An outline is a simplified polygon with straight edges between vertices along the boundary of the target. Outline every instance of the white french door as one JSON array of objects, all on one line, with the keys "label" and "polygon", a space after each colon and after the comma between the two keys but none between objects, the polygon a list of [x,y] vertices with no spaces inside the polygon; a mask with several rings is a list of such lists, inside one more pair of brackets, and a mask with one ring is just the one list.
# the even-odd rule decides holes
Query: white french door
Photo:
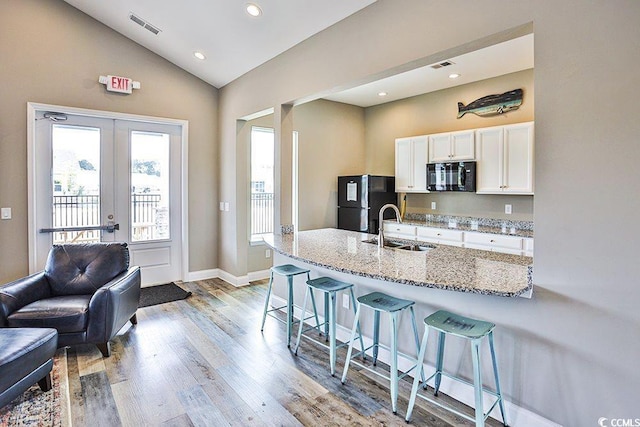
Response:
[{"label": "white french door", "polygon": [[169,282],[182,279],[182,247],[181,176],[182,130],[179,125],[164,124],[39,111],[35,115],[35,130],[32,163],[31,214],[34,226],[31,251],[33,272],[43,268],[51,244],[116,241],[128,243],[132,265],[141,266],[143,285]]}]

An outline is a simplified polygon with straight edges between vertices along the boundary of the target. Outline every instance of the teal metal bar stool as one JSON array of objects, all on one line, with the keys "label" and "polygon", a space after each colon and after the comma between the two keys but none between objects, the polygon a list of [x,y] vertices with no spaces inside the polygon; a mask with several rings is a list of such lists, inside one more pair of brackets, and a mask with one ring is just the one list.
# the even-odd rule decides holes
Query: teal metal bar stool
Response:
[{"label": "teal metal bar stool", "polygon": [[[425,381],[423,379],[423,388],[426,389],[428,381],[435,377],[434,393],[436,397],[439,390],[442,375],[474,387],[475,401],[475,418],[469,416],[424,395],[418,393],[419,380],[417,374],[414,380],[406,416],[406,422],[410,420],[415,401],[417,396],[436,405],[448,410],[464,418],[475,422],[476,427],[484,426],[486,418],[495,407],[499,404],[504,426],[508,426],[505,416],[504,404],[501,392],[493,339],[493,331],[495,324],[465,317],[446,311],[440,310],[424,319],[425,330],[418,358],[419,362],[419,372],[423,371],[423,362],[426,350],[428,336],[430,327],[439,333],[436,367],[436,372]],[[444,372],[443,367],[445,340],[447,334],[463,338],[471,341],[471,345],[474,376],[474,384]],[[488,337],[495,379],[496,392],[483,388],[482,381],[480,357],[480,344],[484,337]],[[483,412],[483,392],[494,395],[497,399],[486,413]]]},{"label": "teal metal bar stool", "polygon": [[[349,290],[352,306],[355,313],[356,307],[356,303],[353,291],[353,285],[349,283],[343,282],[327,277],[321,277],[307,281],[307,288],[301,312],[306,313],[307,302],[310,294],[313,298],[314,291],[321,291],[324,295],[324,321],[320,326],[324,326],[326,340],[330,341],[328,347],[324,344],[316,340],[309,336],[305,335],[306,338],[330,350],[330,370],[332,377],[335,373],[336,352],[338,348],[349,344],[346,343],[336,346],[336,311],[337,303],[336,298],[337,292]],[[295,347],[295,354],[297,354],[303,332],[318,328],[310,327],[305,330],[302,321],[299,326],[297,339]],[[362,352],[364,355],[364,344],[360,333],[360,329],[358,324],[358,333]]]},{"label": "teal metal bar stool", "polygon": [[[413,357],[398,351],[398,315],[407,308],[410,310],[417,355],[419,348],[419,339],[413,306],[415,301],[401,299],[379,292],[374,292],[358,298],[357,307],[342,378],[342,383],[345,384],[349,365],[352,363],[390,381],[390,392],[393,412],[397,414],[398,382],[414,369],[416,365],[398,375],[398,355],[412,361],[418,361]],[[374,310],[374,323],[373,344],[362,351],[363,356],[368,349],[373,349],[373,366],[377,364],[378,351],[380,347],[390,350],[390,376],[385,375],[352,359],[352,351],[361,312],[363,306]],[[380,312],[388,312],[391,324],[390,339],[391,337],[391,345],[387,346],[379,343]],[[423,380],[425,374],[420,370]],[[361,353],[356,353],[353,357],[357,357]]]},{"label": "teal metal bar stool", "polygon": [[[287,347],[290,347],[290,343],[293,324],[299,321],[294,319],[293,277],[297,275],[306,274],[308,282],[310,279],[310,270],[301,268],[290,264],[275,266],[271,268],[270,277],[263,314],[261,329],[263,331],[267,314],[272,317],[281,322],[286,324],[287,343]],[[273,282],[274,274],[278,274],[287,278],[288,290],[287,304],[283,306],[268,309],[269,305]],[[270,313],[284,308],[286,308],[286,322]],[[320,327],[314,298],[312,294],[313,316],[309,318],[315,317],[317,328],[320,331]],[[304,323],[308,318],[302,318],[299,322]],[[304,317],[304,310],[301,317]]]}]

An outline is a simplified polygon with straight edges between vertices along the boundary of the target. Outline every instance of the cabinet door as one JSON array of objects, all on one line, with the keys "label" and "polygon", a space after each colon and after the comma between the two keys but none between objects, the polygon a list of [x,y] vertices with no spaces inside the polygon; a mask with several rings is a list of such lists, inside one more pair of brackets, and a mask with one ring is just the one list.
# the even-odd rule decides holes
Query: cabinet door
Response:
[{"label": "cabinet door", "polygon": [[475,146],[474,131],[463,131],[461,132],[455,132],[451,133],[451,160],[459,161],[468,160],[475,160]]},{"label": "cabinet door", "polygon": [[533,257],[533,253],[534,243],[533,238],[523,238],[523,243],[524,255],[528,256]]},{"label": "cabinet door", "polygon": [[413,182],[413,172],[412,145],[411,138],[398,138],[395,143],[395,188],[396,192],[406,192],[412,190]]},{"label": "cabinet door", "polygon": [[491,127],[493,128],[478,129],[476,132],[476,158],[477,162],[476,169],[476,193],[489,194],[502,193],[503,167],[503,127]]},{"label": "cabinet door", "polygon": [[413,168],[413,181],[411,191],[416,192],[428,192],[426,180],[426,165],[428,162],[428,138],[424,136],[412,138]]},{"label": "cabinet door", "polygon": [[447,162],[451,161],[451,133],[443,133],[439,134],[429,135],[429,163],[442,162]]},{"label": "cabinet door", "polygon": [[507,193],[522,194],[533,194],[533,123],[524,123],[504,127],[504,147],[505,152],[504,156],[505,162],[503,176],[503,192]]}]

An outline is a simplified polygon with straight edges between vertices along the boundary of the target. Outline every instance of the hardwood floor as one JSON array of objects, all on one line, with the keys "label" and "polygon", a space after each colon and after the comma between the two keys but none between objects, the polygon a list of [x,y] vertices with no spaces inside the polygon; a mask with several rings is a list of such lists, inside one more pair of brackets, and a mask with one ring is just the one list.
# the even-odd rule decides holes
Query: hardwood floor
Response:
[{"label": "hardwood floor", "polygon": [[[268,317],[264,333],[259,332],[266,287],[263,281],[238,289],[221,280],[214,279],[180,284],[194,294],[186,300],[138,309],[138,325],[122,331],[112,342],[112,356],[104,359],[95,346],[86,345],[67,348],[68,384],[62,384],[69,390],[71,423],[75,426],[160,426],[297,426],[403,426],[411,382],[401,381],[398,415],[392,414],[388,383],[351,365],[347,383],[342,385],[339,378],[346,353],[345,349],[339,350],[335,378],[329,374],[328,351],[306,340],[297,357],[285,345],[285,325]],[[448,412],[418,400],[411,424],[422,426],[455,426],[472,424]],[[458,407],[471,415],[471,409],[458,403]],[[487,425],[502,425],[493,419]]]}]

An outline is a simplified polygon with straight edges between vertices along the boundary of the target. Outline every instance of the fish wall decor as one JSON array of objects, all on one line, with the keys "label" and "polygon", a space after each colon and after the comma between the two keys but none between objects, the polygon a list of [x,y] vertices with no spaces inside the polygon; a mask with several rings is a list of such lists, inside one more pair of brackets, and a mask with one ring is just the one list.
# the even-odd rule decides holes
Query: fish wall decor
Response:
[{"label": "fish wall decor", "polygon": [[458,102],[458,111],[457,118],[459,119],[467,113],[472,113],[481,116],[488,116],[499,115],[518,108],[522,103],[523,93],[523,89],[517,89],[503,93],[485,96],[474,101],[465,106],[462,102]]}]

